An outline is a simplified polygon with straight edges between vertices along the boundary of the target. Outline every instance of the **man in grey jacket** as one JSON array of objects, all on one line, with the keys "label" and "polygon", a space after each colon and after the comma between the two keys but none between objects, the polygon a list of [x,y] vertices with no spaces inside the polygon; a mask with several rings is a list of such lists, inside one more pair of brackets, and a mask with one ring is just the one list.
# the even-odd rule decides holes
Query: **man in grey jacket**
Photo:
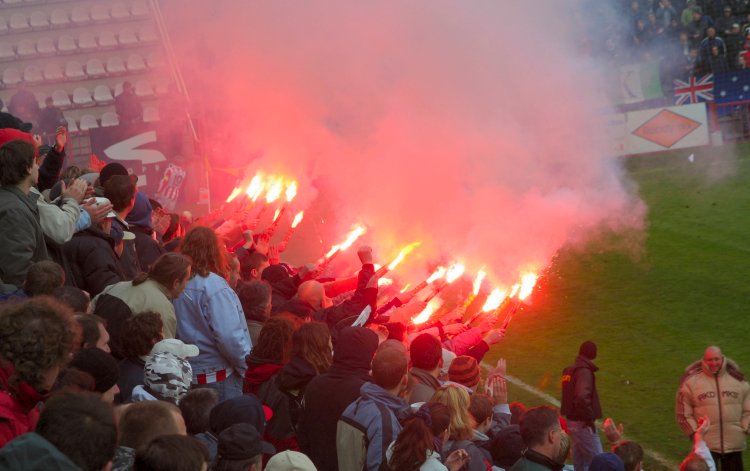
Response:
[{"label": "man in grey jacket", "polygon": [[[34,143],[24,140],[24,133],[18,132],[19,136],[11,136],[11,140],[0,147],[0,248],[0,278],[4,284],[15,285],[11,292],[22,285],[31,263],[48,259],[43,233],[39,220],[39,213],[36,202],[37,196],[29,193],[31,189],[38,181],[39,167]],[[14,131],[5,129],[3,133]]]}]

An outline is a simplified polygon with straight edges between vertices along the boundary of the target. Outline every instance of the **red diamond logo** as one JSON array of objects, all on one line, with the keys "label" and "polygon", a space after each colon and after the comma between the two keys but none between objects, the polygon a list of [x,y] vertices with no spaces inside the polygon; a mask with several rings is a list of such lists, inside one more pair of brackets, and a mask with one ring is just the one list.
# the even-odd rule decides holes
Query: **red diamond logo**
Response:
[{"label": "red diamond logo", "polygon": [[662,110],[652,118],[636,129],[632,134],[666,148],[670,148],[686,136],[702,125],[700,122],[694,120],[668,110]]}]

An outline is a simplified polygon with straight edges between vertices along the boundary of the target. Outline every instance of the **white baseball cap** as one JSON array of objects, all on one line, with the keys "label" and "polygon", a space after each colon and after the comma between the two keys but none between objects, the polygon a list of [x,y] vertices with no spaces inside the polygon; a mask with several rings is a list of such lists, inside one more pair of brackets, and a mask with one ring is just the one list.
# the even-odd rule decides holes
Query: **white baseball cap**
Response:
[{"label": "white baseball cap", "polygon": [[316,471],[316,468],[312,461],[304,453],[288,450],[276,454],[270,458],[265,468],[266,471]]},{"label": "white baseball cap", "polygon": [[[95,197],[95,204],[98,205],[104,205],[111,204],[110,200],[108,198],[102,197]],[[106,214],[105,218],[117,218],[117,214],[112,210],[111,210]]]},{"label": "white baseball cap", "polygon": [[150,355],[157,353],[167,352],[172,353],[182,358],[194,357],[200,354],[197,346],[190,344],[186,344],[178,339],[168,338],[170,339],[164,339],[156,343],[152,349]]}]

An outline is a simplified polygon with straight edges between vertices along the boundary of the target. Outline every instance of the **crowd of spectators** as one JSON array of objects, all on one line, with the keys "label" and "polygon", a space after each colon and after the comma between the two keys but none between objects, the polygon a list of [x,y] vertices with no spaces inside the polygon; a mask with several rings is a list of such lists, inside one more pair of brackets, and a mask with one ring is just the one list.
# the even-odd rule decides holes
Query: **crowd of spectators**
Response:
[{"label": "crowd of spectators", "polygon": [[[464,325],[464,305],[415,326],[410,319],[427,305],[414,292],[380,291],[372,248],[361,246],[357,252],[361,266],[355,277],[321,278],[321,266],[292,267],[280,259],[285,247],[272,246],[268,234],[241,230],[240,221],[219,211],[194,220],[189,215],[165,214],[159,204],[137,188],[137,179],[117,162],[106,165],[99,172],[65,165],[67,132],[58,127],[52,148],[22,129],[0,128],[0,470],[490,470],[562,469],[572,443],[556,409],[509,404],[505,361],[483,373],[481,363],[491,346],[502,340],[504,331],[492,316]],[[604,430],[614,446],[614,453],[597,453],[576,469],[640,469],[642,451],[636,443],[624,441],[610,420]],[[713,465],[703,434],[714,445],[708,421],[693,415],[689,391],[682,392],[681,427],[696,439],[688,470]],[[712,349],[703,361],[719,372],[730,363],[733,385],[749,397],[747,383],[732,363]],[[601,409],[570,419],[593,429]],[[595,371],[590,341],[580,347],[586,367]]]},{"label": "crowd of spectators", "polygon": [[671,89],[673,79],[684,80],[692,76],[746,69],[750,60],[750,3],[744,0],[613,0],[587,3],[588,16],[577,16],[582,35],[578,40],[581,51],[599,57],[609,65],[660,61],[662,83],[665,89]]}]

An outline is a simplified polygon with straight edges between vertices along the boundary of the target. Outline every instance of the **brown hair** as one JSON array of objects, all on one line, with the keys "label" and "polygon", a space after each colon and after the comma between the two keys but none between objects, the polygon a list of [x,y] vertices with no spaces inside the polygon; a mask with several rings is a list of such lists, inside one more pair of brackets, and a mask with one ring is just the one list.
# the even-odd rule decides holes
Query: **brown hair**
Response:
[{"label": "brown hair", "polygon": [[23,181],[30,173],[29,169],[33,166],[36,155],[36,150],[33,144],[24,140],[17,139],[4,144],[0,149],[0,184],[5,185],[16,185]]},{"label": "brown hair", "polygon": [[118,175],[113,175],[108,179],[104,185],[104,196],[109,199],[115,212],[119,212],[133,205],[136,190],[136,186],[133,180],[130,176]]},{"label": "brown hair", "polygon": [[54,367],[60,366],[68,360],[74,344],[79,336],[79,329],[74,320],[72,310],[63,304],[47,296],[42,296],[5,307],[0,312],[0,359],[8,362],[14,366],[14,372],[10,379],[10,387],[15,387],[20,382],[25,382],[39,391],[45,384],[44,374]]},{"label": "brown hair", "polygon": [[203,277],[207,277],[211,271],[212,272],[226,279],[229,271],[225,253],[220,244],[217,236],[213,229],[203,226],[198,226],[191,229],[182,240],[180,245],[179,252],[190,257],[193,262],[193,275],[197,274]]},{"label": "brown hair", "polygon": [[122,414],[119,421],[119,445],[134,448],[142,447],[158,436],[180,433],[174,414],[180,412],[176,405],[163,401],[143,401],[128,406]]},{"label": "brown hair", "polygon": [[293,339],[292,356],[303,358],[313,366],[318,374],[328,369],[332,363],[332,351],[330,347],[331,335],[327,325],[319,322],[310,322],[302,325],[293,335]]},{"label": "brown hair", "polygon": [[171,285],[176,281],[181,281],[187,276],[192,265],[192,261],[190,257],[180,253],[174,253],[170,252],[162,255],[155,261],[148,273],[141,273],[132,281],[132,285],[136,286],[144,282],[148,279],[154,280],[168,289],[171,289]]},{"label": "brown hair", "polygon": [[[428,402],[421,407],[417,413],[404,420],[403,427],[394,444],[392,455],[388,463],[389,470],[398,471],[418,471],[426,459],[430,450],[439,452],[442,450],[436,450],[433,438],[443,433],[448,427],[450,423],[450,411],[448,407],[440,403],[434,402]],[[429,415],[429,425],[427,420]]]},{"label": "brown hair", "polygon": [[125,358],[137,358],[141,356],[148,355],[155,344],[162,339],[163,321],[158,313],[151,311],[143,311],[132,316],[127,319],[124,324],[122,339],[122,352]]},{"label": "brown hair", "polygon": [[292,341],[294,330],[294,324],[289,320],[282,317],[272,317],[263,326],[258,336],[257,343],[253,348],[250,355],[256,358],[270,360],[276,363],[286,364],[291,356],[292,345]]},{"label": "brown hair", "polygon": [[29,297],[41,295],[52,295],[55,289],[63,286],[65,279],[65,274],[62,266],[55,262],[50,260],[44,260],[32,264],[26,275],[23,288]]}]

